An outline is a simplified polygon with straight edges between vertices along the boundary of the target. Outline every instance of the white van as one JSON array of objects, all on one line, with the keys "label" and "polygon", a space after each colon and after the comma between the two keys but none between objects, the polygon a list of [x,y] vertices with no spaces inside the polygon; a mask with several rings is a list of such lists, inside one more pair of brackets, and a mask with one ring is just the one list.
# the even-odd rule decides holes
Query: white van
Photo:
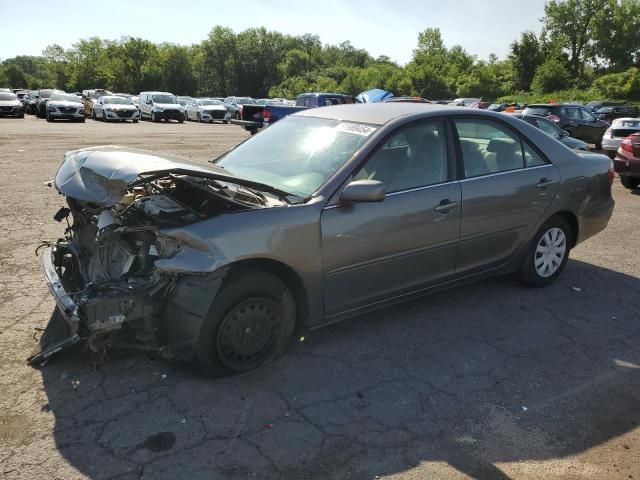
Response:
[{"label": "white van", "polygon": [[155,91],[151,92],[141,92],[139,96],[140,120],[149,119],[154,122],[158,122],[163,119],[167,121],[171,119],[176,120],[182,124],[185,119],[185,114],[184,107],[180,105],[176,96],[168,92],[160,92]]}]

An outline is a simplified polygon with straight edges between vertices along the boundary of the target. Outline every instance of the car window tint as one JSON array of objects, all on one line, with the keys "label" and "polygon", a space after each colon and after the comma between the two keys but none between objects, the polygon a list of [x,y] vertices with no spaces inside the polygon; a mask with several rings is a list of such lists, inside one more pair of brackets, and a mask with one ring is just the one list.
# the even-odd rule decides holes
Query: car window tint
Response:
[{"label": "car window tint", "polygon": [[538,128],[548,135],[554,138],[559,139],[562,137],[561,132],[558,127],[551,123],[542,119],[535,119],[535,122]]},{"label": "car window tint", "polygon": [[524,168],[524,159],[520,139],[506,128],[493,121],[474,119],[467,120],[457,119],[455,123],[460,142],[466,178]]},{"label": "car window tint", "polygon": [[540,154],[531,147],[524,142],[522,142],[523,151],[525,162],[525,167],[531,167],[543,165],[547,163]]},{"label": "car window tint", "polygon": [[581,115],[582,119],[589,121],[591,121],[595,120],[595,117],[589,112],[584,108],[581,108],[577,109]]},{"label": "car window tint", "polygon": [[313,107],[314,105],[314,97],[309,96],[304,98],[304,106],[307,107]]},{"label": "car window tint", "polygon": [[562,110],[562,114],[571,119],[582,119],[582,116],[580,112],[580,109],[576,108],[563,108]]},{"label": "car window tint", "polygon": [[447,154],[445,133],[443,122],[419,122],[400,128],[385,141],[353,177],[357,179],[369,179],[378,180],[384,183],[389,193],[441,183],[447,181]]}]

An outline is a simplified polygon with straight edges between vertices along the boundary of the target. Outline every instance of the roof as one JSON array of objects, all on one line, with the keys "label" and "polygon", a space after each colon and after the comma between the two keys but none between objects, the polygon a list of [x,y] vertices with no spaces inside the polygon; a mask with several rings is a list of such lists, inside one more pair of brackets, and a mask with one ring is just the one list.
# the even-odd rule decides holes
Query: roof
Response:
[{"label": "roof", "polygon": [[[309,109],[298,112],[294,115],[321,118],[334,119],[359,123],[365,123],[377,125],[382,125],[391,121],[399,117],[410,115],[448,113],[455,111],[464,112],[468,113],[470,109],[462,107],[455,107],[444,105],[420,103],[388,102],[381,103],[350,104]],[[480,110],[474,110],[475,113]]]}]

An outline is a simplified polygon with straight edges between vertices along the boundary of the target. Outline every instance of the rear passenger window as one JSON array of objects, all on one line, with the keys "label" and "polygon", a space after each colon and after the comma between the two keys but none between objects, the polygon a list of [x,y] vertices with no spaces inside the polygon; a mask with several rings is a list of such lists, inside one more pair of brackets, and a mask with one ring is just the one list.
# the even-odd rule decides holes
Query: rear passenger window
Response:
[{"label": "rear passenger window", "polygon": [[524,162],[521,139],[495,122],[477,119],[467,120],[455,120],[460,142],[466,178],[524,168]]},{"label": "rear passenger window", "polygon": [[526,144],[527,143],[522,142],[526,168],[527,167],[531,167],[543,165],[547,163],[533,148]]}]

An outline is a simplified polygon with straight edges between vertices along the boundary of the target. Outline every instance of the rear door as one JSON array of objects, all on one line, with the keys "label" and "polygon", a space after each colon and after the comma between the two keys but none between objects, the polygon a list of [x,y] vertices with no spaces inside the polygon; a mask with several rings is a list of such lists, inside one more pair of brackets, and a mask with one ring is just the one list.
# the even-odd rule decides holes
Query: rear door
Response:
[{"label": "rear door", "polygon": [[325,273],[325,310],[328,315],[340,313],[407,293],[441,282],[454,275],[461,216],[460,182],[452,180],[445,123],[441,121],[421,121],[400,127],[386,139],[354,175],[353,179],[375,179],[383,182],[387,188],[386,198],[380,203],[338,204],[325,207],[321,219],[323,260]]},{"label": "rear door", "polygon": [[458,275],[468,275],[500,267],[510,261],[523,245],[530,240],[535,228],[556,195],[560,178],[556,167],[545,159],[542,154],[507,125],[497,121],[468,117],[454,119],[459,142],[465,177],[461,182],[462,217],[457,269]]}]

